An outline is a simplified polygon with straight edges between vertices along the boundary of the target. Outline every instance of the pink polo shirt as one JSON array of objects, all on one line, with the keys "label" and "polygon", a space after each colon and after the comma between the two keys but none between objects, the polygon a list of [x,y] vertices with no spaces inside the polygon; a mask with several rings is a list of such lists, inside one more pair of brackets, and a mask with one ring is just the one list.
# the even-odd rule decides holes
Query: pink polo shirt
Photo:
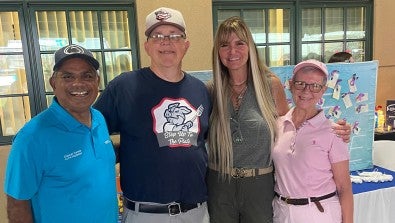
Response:
[{"label": "pink polo shirt", "polygon": [[323,111],[305,123],[300,129],[296,130],[292,120],[293,108],[286,115],[278,118],[279,136],[272,152],[272,156],[275,168],[275,174],[276,180],[275,187],[275,191],[281,195],[293,198],[318,197],[336,191],[336,187],[331,169],[331,164],[349,159],[348,145],[340,138],[335,135],[330,127],[335,124],[326,118]]}]

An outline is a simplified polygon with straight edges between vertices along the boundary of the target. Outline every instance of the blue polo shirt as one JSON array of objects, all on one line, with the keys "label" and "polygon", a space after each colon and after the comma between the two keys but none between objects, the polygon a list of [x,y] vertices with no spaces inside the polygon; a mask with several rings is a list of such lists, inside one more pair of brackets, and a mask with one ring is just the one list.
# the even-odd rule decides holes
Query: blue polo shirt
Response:
[{"label": "blue polo shirt", "polygon": [[32,119],[19,131],[14,139],[7,164],[4,188],[5,193],[18,200],[31,200],[34,218],[34,222],[47,223],[59,222],[76,223],[101,222],[112,223],[117,222],[118,211],[116,194],[115,173],[115,156],[104,118],[97,110],[91,108],[92,120],[92,127],[90,128],[82,124],[74,118],[64,109],[60,106],[55,98],[51,106],[40,114]]}]

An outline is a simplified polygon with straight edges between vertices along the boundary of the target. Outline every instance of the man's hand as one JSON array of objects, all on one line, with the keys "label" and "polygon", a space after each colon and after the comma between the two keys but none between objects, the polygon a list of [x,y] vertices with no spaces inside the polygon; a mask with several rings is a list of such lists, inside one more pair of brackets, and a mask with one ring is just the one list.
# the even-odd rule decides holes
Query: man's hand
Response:
[{"label": "man's hand", "polygon": [[349,143],[350,141],[351,129],[351,125],[346,122],[345,120],[341,119],[340,119],[335,123],[339,125],[333,125],[333,127],[332,127],[335,132],[335,133],[338,137],[342,138],[344,142]]}]

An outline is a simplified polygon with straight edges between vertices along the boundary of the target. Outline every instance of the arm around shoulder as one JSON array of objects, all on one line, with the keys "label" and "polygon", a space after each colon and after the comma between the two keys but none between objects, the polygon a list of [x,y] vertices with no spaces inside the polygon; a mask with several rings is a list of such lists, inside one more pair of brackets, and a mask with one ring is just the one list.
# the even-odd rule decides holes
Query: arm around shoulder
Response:
[{"label": "arm around shoulder", "polygon": [[337,123],[332,125],[336,135],[341,138],[342,138],[343,141],[347,143],[350,142],[351,132],[351,125],[346,122],[345,120],[341,119],[340,119],[336,122]]},{"label": "arm around shoulder", "polygon": [[280,80],[277,76],[273,74],[270,78],[271,78],[271,90],[276,107],[278,115],[280,116],[285,115],[288,111],[289,109],[288,104],[286,98],[285,92],[282,84]]}]

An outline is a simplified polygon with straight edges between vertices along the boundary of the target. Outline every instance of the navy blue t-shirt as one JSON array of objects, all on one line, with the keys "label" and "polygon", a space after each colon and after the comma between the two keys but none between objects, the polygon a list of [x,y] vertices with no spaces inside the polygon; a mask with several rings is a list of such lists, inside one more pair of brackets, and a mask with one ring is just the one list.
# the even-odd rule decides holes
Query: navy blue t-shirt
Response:
[{"label": "navy blue t-shirt", "polygon": [[168,82],[158,77],[148,67],[135,71],[123,73],[110,82],[95,104],[95,108],[102,112],[107,122],[110,133],[120,132],[120,146],[119,155],[121,179],[121,187],[124,195],[130,200],[163,203],[175,202],[194,203],[206,201],[207,195],[205,179],[207,164],[207,153],[205,145],[208,129],[209,116],[211,111],[211,104],[209,94],[203,82],[187,73],[181,81],[176,83]]}]

